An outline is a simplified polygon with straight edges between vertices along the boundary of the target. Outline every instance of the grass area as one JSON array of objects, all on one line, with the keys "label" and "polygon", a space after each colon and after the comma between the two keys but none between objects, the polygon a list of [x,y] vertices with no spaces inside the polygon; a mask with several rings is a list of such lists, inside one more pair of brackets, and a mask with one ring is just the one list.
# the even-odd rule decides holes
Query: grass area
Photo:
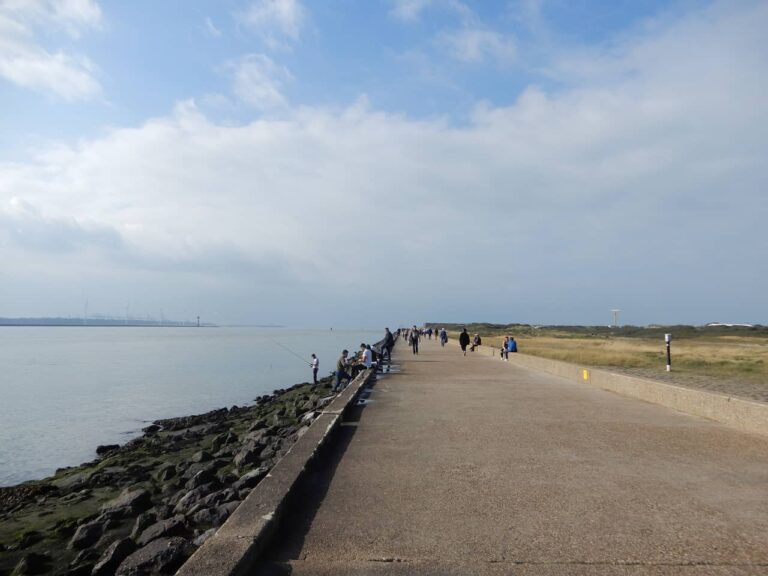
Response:
[{"label": "grass area", "polygon": [[[673,333],[672,350],[673,372],[681,375],[740,380],[768,385],[768,327],[725,329],[712,329],[688,326],[644,328],[630,327],[615,329],[604,327],[535,327],[523,325],[466,324],[469,334],[480,333],[484,344],[500,347],[505,334],[514,336],[522,353],[589,366],[664,372],[666,364],[664,332]],[[452,338],[458,338],[459,329],[458,325],[446,325]]]}]

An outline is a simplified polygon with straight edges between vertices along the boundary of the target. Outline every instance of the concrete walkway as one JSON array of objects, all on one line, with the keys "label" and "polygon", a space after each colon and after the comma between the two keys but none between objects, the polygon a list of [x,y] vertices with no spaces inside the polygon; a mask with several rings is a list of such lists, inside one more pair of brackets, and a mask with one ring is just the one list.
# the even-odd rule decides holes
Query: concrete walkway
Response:
[{"label": "concrete walkway", "polygon": [[548,375],[520,369],[498,359],[474,354],[463,357],[454,341],[442,349],[435,341],[426,341],[416,357],[401,343],[394,357],[402,371],[379,379],[357,421],[346,426],[325,470],[316,474],[300,509],[295,511],[255,574],[360,574],[669,575],[768,575],[768,438],[736,432],[715,423]]}]

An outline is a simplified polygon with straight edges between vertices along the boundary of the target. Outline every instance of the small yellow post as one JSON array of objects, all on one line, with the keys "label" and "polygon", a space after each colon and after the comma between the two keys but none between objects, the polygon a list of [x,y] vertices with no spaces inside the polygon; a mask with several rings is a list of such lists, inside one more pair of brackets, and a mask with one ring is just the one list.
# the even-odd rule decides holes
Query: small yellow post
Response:
[{"label": "small yellow post", "polygon": [[583,380],[588,381],[589,381],[590,375],[588,370],[587,369],[583,369],[582,372],[582,376]]}]

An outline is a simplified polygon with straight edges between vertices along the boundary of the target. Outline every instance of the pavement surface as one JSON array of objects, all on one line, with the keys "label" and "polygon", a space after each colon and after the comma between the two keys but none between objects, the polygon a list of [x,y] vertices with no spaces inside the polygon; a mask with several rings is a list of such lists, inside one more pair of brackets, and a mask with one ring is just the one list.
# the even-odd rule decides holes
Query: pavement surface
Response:
[{"label": "pavement surface", "polygon": [[427,339],[417,357],[401,342],[392,361],[400,370],[379,378],[367,399],[344,426],[323,468],[312,474],[255,574],[338,575],[356,574],[483,575],[626,575],[631,576],[768,575],[768,438],[734,431],[719,424],[546,374],[525,370],[495,358],[468,353],[464,358],[454,340],[445,347]]}]

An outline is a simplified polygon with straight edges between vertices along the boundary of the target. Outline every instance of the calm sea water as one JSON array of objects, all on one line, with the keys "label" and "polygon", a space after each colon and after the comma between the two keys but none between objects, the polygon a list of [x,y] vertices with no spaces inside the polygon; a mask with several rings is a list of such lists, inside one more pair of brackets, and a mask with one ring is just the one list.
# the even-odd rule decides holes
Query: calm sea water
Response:
[{"label": "calm sea water", "polygon": [[361,342],[373,343],[383,337],[383,331],[314,331],[271,328],[0,327],[0,487],[49,476],[59,467],[76,465],[94,458],[97,444],[123,443],[141,434],[141,428],[153,420],[199,413],[218,408],[251,403],[256,396],[311,379],[310,367],[287,350],[308,359],[313,351],[320,359],[320,376],[330,373],[343,347],[355,351]]}]

